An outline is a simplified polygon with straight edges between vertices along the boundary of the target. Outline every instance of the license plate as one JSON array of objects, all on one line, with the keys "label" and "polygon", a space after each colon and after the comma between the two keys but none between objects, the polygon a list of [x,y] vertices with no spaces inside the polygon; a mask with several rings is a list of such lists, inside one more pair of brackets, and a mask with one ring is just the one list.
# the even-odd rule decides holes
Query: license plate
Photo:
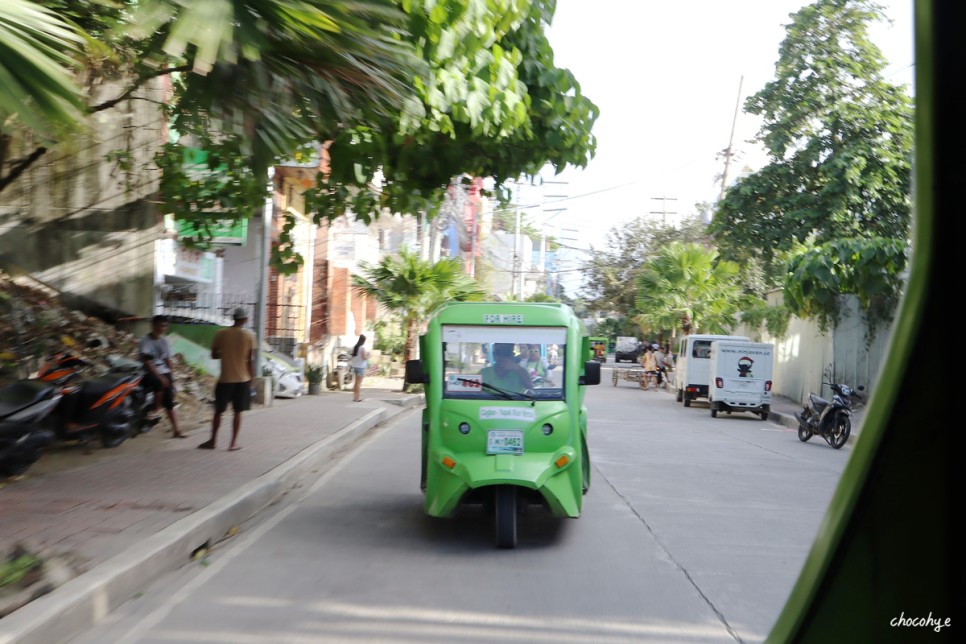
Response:
[{"label": "license plate", "polygon": [[487,454],[511,454],[518,455],[523,454],[524,440],[524,432],[521,430],[489,430],[487,436]]}]

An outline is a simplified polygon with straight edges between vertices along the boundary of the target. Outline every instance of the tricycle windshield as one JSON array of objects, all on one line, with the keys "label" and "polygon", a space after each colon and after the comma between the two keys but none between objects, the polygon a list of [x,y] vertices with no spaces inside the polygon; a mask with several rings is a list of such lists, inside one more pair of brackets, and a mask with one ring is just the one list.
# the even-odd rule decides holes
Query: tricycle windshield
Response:
[{"label": "tricycle windshield", "polygon": [[563,357],[566,353],[566,329],[553,327],[444,325],[442,329],[444,364],[444,397],[465,399],[564,400],[565,369]]}]

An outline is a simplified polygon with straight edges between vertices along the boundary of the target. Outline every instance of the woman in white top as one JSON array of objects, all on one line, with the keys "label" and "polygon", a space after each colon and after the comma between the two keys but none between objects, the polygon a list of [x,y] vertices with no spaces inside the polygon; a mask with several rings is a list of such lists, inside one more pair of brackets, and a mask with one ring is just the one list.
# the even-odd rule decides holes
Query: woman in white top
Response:
[{"label": "woman in white top", "polygon": [[354,401],[358,402],[362,401],[361,394],[361,384],[364,376],[367,370],[368,364],[369,353],[365,346],[366,336],[361,334],[358,340],[352,351],[351,366],[353,368],[355,376],[354,385]]}]

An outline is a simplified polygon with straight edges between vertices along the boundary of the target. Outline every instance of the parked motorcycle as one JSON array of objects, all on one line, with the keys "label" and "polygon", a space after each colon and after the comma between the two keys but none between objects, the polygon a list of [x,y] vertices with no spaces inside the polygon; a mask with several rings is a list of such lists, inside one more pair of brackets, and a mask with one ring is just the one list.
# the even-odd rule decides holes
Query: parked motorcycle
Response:
[{"label": "parked motorcycle", "polygon": [[23,473],[42,456],[43,448],[55,439],[54,432],[44,426],[43,421],[58,405],[62,396],[60,391],[44,382],[35,379],[18,381],[0,390],[0,476],[15,476]]},{"label": "parked motorcycle", "polygon": [[155,392],[145,386],[145,382],[143,378],[146,373],[146,369],[143,363],[117,355],[107,356],[107,361],[110,367],[110,374],[139,374],[142,378],[130,394],[131,406],[135,414],[132,430],[132,435],[144,434],[159,423],[161,419],[156,416],[152,417],[152,413],[155,408]]},{"label": "parked motorcycle", "polygon": [[330,371],[329,388],[334,390],[347,389],[352,389],[355,381],[355,373],[350,366],[351,355],[346,352],[340,352],[337,356],[335,369]]},{"label": "parked motorcycle", "polygon": [[829,382],[828,385],[835,394],[830,402],[814,394],[809,394],[808,403],[800,413],[796,413],[795,417],[799,423],[798,436],[802,442],[806,442],[814,435],[820,435],[835,449],[841,448],[847,441],[851,431],[852,400],[865,388],[861,386],[855,389],[843,384]]},{"label": "parked motorcycle", "polygon": [[80,358],[67,353],[58,353],[42,366],[38,373],[38,381],[61,394],[60,402],[46,419],[58,439],[87,441],[99,437],[103,446],[111,448],[119,445],[130,436],[141,431],[144,427],[139,420],[139,412],[148,410],[146,392],[139,388],[143,378],[143,371],[128,372],[113,370],[104,375],[84,380],[80,375],[91,365]]}]

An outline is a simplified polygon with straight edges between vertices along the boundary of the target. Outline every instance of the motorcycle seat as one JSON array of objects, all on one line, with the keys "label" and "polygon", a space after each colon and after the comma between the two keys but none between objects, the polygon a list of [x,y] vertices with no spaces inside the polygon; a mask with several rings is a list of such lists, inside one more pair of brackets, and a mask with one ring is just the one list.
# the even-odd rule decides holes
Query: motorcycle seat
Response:
[{"label": "motorcycle seat", "polygon": [[815,407],[821,408],[828,404],[828,401],[814,394],[809,394],[808,398]]},{"label": "motorcycle seat", "polygon": [[99,398],[113,389],[132,379],[129,375],[113,373],[102,376],[93,378],[84,382],[82,389],[82,393],[85,398]]},{"label": "motorcycle seat", "polygon": [[818,396],[814,394],[809,394],[809,399],[811,404],[815,409],[820,411],[829,404],[829,401]]},{"label": "motorcycle seat", "polygon": [[23,380],[14,383],[0,390],[0,420],[14,414],[32,405],[52,397],[56,388],[49,383],[38,380]]}]

